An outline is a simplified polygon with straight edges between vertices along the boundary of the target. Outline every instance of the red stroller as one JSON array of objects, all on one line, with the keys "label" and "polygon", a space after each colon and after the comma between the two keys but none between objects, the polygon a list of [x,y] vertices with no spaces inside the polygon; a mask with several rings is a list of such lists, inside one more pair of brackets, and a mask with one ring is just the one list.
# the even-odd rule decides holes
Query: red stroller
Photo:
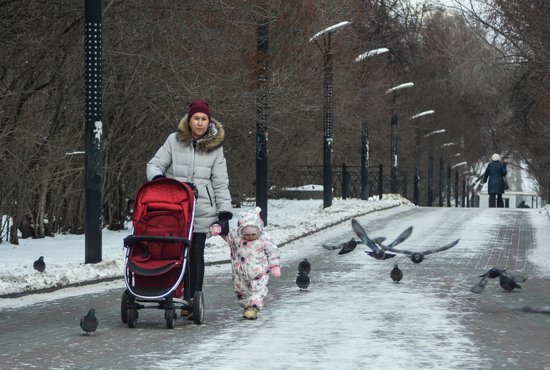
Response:
[{"label": "red stroller", "polygon": [[202,292],[195,292],[191,307],[189,298],[185,294],[185,288],[189,285],[186,271],[193,227],[195,199],[194,185],[185,183],[172,179],[164,178],[145,183],[138,191],[134,204],[133,224],[134,233],[124,239],[124,247],[127,248],[125,262],[125,281],[127,289],[123,293],[121,303],[121,318],[131,329],[137,325],[138,309],[153,308],[163,309],[167,328],[173,329],[175,325],[177,308],[192,308],[193,320],[196,324],[202,324],[204,315],[204,300]]}]

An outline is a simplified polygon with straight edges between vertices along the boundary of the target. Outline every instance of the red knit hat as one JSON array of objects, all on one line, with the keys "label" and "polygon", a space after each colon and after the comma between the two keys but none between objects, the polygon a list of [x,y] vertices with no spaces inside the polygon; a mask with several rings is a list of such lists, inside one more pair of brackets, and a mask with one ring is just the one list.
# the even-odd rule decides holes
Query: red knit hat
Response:
[{"label": "red knit hat", "polygon": [[189,122],[192,116],[196,113],[200,112],[206,114],[210,122],[211,118],[211,114],[209,110],[209,104],[207,100],[193,100],[189,105],[189,110],[187,118],[188,123]]}]

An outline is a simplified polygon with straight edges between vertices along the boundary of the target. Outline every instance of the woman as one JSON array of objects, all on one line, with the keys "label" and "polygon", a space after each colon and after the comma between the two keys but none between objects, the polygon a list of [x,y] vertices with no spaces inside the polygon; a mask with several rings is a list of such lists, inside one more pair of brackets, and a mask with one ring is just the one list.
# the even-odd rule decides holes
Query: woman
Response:
[{"label": "woman", "polygon": [[502,195],[504,192],[504,178],[507,174],[507,170],[505,162],[501,162],[501,158],[499,154],[496,153],[492,155],[491,161],[488,165],[485,172],[483,182],[486,183],[488,179],[489,207],[495,207],[495,199],[496,201],[496,206],[499,208],[503,208],[504,206]]},{"label": "woman", "polygon": [[[229,233],[229,221],[232,217],[231,208],[231,201],[226,161],[223,152],[224,131],[220,122],[211,118],[208,101],[204,100],[195,100],[190,103],[188,113],[181,119],[176,132],[169,135],[165,142],[147,164],[146,174],[148,181],[164,177],[174,178],[180,181],[194,183],[198,191],[198,197],[195,204],[194,225],[191,241],[189,269],[185,272],[189,274],[190,282],[189,287],[185,289],[186,299],[193,298],[195,291],[202,291],[205,267],[204,262],[204,251],[207,233],[212,224],[217,223],[222,227],[221,235]],[[182,310],[182,315],[193,314],[186,310]]]}]

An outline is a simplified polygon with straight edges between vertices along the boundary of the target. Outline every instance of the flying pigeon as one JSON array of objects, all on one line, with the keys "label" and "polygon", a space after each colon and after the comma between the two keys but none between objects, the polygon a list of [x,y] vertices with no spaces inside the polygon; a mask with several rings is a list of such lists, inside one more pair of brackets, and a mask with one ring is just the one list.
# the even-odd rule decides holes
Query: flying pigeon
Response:
[{"label": "flying pigeon", "polygon": [[403,277],[403,273],[401,269],[399,269],[398,264],[394,264],[394,266],[390,273],[390,276],[394,283],[398,283]]},{"label": "flying pigeon", "polygon": [[475,285],[469,290],[473,293],[480,294],[483,290],[485,287],[487,283],[489,278],[487,276],[483,276],[482,274],[482,279]]},{"label": "flying pigeon", "polygon": [[531,313],[535,313],[550,314],[550,305],[545,305],[547,306],[529,306],[519,307],[505,306],[508,308],[512,310],[526,312]]},{"label": "flying pigeon", "polygon": [[357,242],[353,237],[350,241],[341,243],[336,245],[332,245],[324,244],[322,245],[324,249],[331,250],[335,250],[340,249],[339,253],[337,254],[345,254],[350,252],[354,250],[358,243]]},{"label": "flying pigeon", "polygon": [[87,336],[88,335],[93,335],[95,332],[98,326],[98,321],[95,315],[95,309],[91,308],[85,316],[81,317],[80,324],[80,326]]},{"label": "flying pigeon", "polygon": [[301,273],[309,274],[311,270],[311,265],[309,261],[306,258],[298,264],[298,272]]},{"label": "flying pigeon", "polygon": [[[361,239],[361,241],[369,247],[372,251],[365,251],[368,255],[377,259],[381,260],[390,258],[395,257],[395,254],[389,253],[387,254],[385,250],[389,248],[383,245],[382,244],[383,238],[371,239],[368,236],[366,232],[356,219],[351,219],[352,227],[357,236]],[[393,246],[400,243],[409,237],[412,231],[412,227],[407,229],[392,242],[389,246]]]},{"label": "flying pigeon", "polygon": [[40,272],[42,272],[44,271],[46,266],[45,265],[44,258],[45,257],[41,256],[35,261],[34,260],[33,267],[34,269]]},{"label": "flying pigeon", "polygon": [[421,252],[417,252],[408,250],[404,250],[396,249],[392,246],[387,246],[387,249],[394,252],[408,255],[412,261],[412,262],[416,263],[420,263],[424,260],[427,255],[439,252],[444,251],[453,247],[458,243],[460,239],[457,239],[451,243],[435,249],[428,250]]},{"label": "flying pigeon", "polygon": [[358,243],[356,242],[354,238],[351,239],[351,240],[346,243],[342,243],[341,245],[342,247],[338,254],[341,255],[348,253],[354,250],[356,247]]},{"label": "flying pigeon", "polygon": [[296,284],[300,289],[301,290],[306,290],[308,287],[310,283],[310,279],[308,275],[304,272],[299,272],[297,277],[296,280]]},{"label": "flying pigeon", "polygon": [[493,267],[485,273],[479,276],[481,277],[485,277],[493,279],[497,277],[499,277],[504,273],[507,277],[512,279],[514,282],[519,283],[523,282],[527,280],[527,278],[522,276],[517,276],[510,273],[505,270],[498,269],[494,267]]}]

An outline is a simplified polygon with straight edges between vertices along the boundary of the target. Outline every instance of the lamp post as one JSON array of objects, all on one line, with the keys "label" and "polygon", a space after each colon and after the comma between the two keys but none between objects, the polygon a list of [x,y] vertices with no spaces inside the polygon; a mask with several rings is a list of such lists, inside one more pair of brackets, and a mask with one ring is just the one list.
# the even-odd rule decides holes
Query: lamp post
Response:
[{"label": "lamp post", "polygon": [[101,1],[93,0],[85,0],[85,81],[84,85],[85,95],[85,263],[97,263],[102,261],[102,149],[103,145],[102,102],[102,10]]},{"label": "lamp post", "polygon": [[[418,128],[415,131],[415,159],[414,168],[413,201],[415,205],[419,205],[419,173],[420,151],[420,137],[418,133]],[[428,110],[411,116],[410,120],[414,120],[427,115],[432,115],[436,112],[433,110]]]},{"label": "lamp post", "polygon": [[[427,206],[431,207],[433,204],[433,193],[434,185],[433,162],[433,146],[430,142],[430,152],[428,158],[428,183]],[[437,134],[445,132],[445,129],[439,129],[428,133],[423,137],[427,138]]]},{"label": "lamp post", "polygon": [[[323,149],[324,153],[323,170],[323,208],[332,206],[332,144],[333,138],[332,134],[333,128],[333,114],[332,110],[333,102],[333,73],[332,75],[333,62],[331,44],[331,37],[333,33],[351,24],[349,21],[344,21],[326,28],[317,33],[310,38],[308,42],[315,42],[318,47],[323,51],[324,57],[324,66],[323,70],[324,80],[324,140]],[[322,38],[322,45],[318,42]]]},{"label": "lamp post", "polygon": [[443,155],[442,153],[444,148],[449,147],[455,145],[455,143],[453,142],[447,142],[449,143],[445,143],[440,146],[440,156],[439,177],[439,188],[438,199],[438,203],[440,207],[443,207],[443,199],[444,177],[444,164]]},{"label": "lamp post", "polygon": [[256,140],[256,205],[261,209],[260,214],[265,226],[268,222],[268,155],[267,144],[268,122],[267,116],[268,106],[268,54],[269,50],[268,37],[268,21],[262,18],[258,23],[257,35],[258,75],[257,105]]},{"label": "lamp post", "polygon": [[[369,174],[368,170],[369,164],[369,149],[368,126],[368,119],[365,119],[362,124],[361,133],[361,200],[368,200],[369,196],[368,180]],[[380,55],[389,51],[389,49],[385,48],[377,48],[379,49],[374,49],[361,54],[356,58],[354,62],[359,62],[376,55]]]},{"label": "lamp post", "polygon": [[455,207],[458,207],[459,201],[459,180],[458,167],[466,165],[467,163],[468,162],[464,161],[451,166],[451,169],[455,169],[455,186],[454,193],[455,203]]},{"label": "lamp post", "polygon": [[407,82],[409,83],[404,83],[391,88],[386,91],[386,95],[390,94],[392,95],[390,108],[391,112],[391,188],[390,186],[391,193],[396,194],[397,192],[397,124],[398,120],[397,113],[397,93],[401,90],[415,86],[413,82]]}]

